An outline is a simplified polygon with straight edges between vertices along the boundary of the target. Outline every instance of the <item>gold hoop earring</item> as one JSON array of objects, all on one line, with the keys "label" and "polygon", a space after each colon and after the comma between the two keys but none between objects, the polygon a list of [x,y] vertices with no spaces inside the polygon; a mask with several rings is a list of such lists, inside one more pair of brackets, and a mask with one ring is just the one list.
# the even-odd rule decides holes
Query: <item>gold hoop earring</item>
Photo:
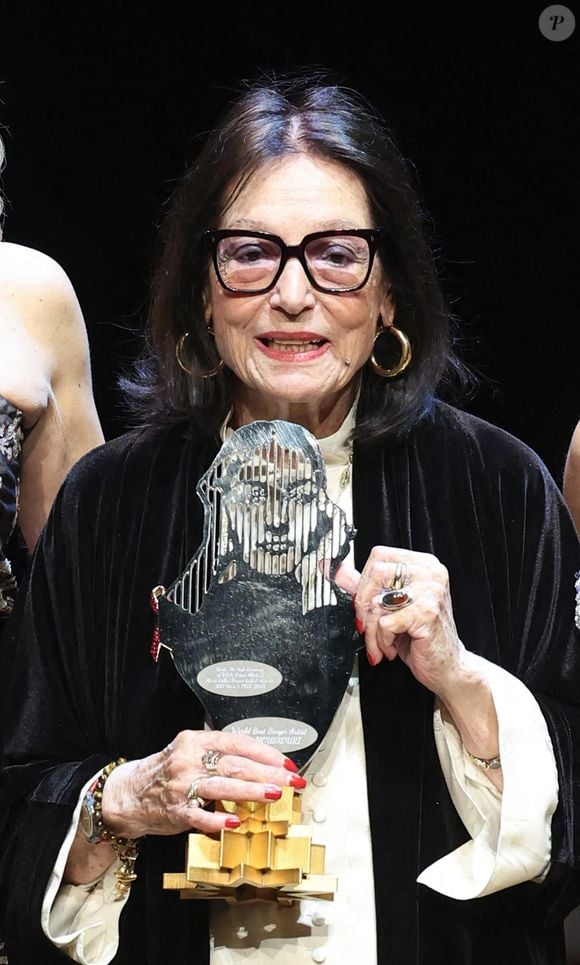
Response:
[{"label": "gold hoop earring", "polygon": [[[400,330],[393,325],[386,327],[382,327],[377,331],[374,342],[373,351],[370,357],[369,362],[374,372],[381,377],[387,379],[394,378],[406,370],[410,363],[412,358],[412,351],[410,343],[406,335]],[[391,334],[398,340],[401,351],[401,355],[399,361],[392,367],[388,369],[383,367],[378,361],[375,356],[375,348],[378,339],[387,334]]]},{"label": "gold hoop earring", "polygon": [[176,344],[175,351],[177,361],[181,369],[187,374],[197,378],[207,379],[215,376],[220,371],[224,364],[223,359],[220,358],[216,367],[205,373],[198,373],[187,367],[182,360],[181,355],[185,341],[189,335],[189,332],[184,332]]}]

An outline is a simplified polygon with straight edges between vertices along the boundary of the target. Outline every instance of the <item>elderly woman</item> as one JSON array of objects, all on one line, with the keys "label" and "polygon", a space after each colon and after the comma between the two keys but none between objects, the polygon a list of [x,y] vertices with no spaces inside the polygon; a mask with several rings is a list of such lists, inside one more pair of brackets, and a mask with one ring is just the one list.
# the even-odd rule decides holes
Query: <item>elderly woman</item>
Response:
[{"label": "elderly woman", "polygon": [[[289,960],[384,963],[563,963],[563,919],[576,902],[579,653],[573,618],[577,539],[561,496],[539,458],[515,438],[440,400],[435,393],[446,372],[459,368],[450,348],[449,318],[439,289],[420,208],[403,161],[381,119],[359,95],[306,76],[251,86],[234,102],[182,181],[167,215],[149,322],[148,356],[132,389],[144,424],[81,459],[58,496],[13,622],[3,715],[2,876],[6,935],[12,962],[165,963]],[[327,574],[337,598],[352,596],[352,624],[342,630],[339,647],[361,649],[327,734],[299,773],[290,755],[245,733],[209,728],[204,707],[163,648],[168,643],[149,606],[187,571],[206,538],[200,486],[231,433],[264,422],[302,427],[317,441],[326,466],[328,497],[344,511],[354,553]],[[325,848],[325,872],[339,879],[334,900],[252,901],[186,901],[164,884],[164,873],[182,871],[187,833],[213,836],[241,828],[235,802],[275,803],[291,787],[301,792],[303,821]],[[268,609],[232,614],[227,630],[234,644],[268,631]],[[219,585],[229,585],[217,562],[209,570]],[[205,633],[198,649],[212,648]]]}]

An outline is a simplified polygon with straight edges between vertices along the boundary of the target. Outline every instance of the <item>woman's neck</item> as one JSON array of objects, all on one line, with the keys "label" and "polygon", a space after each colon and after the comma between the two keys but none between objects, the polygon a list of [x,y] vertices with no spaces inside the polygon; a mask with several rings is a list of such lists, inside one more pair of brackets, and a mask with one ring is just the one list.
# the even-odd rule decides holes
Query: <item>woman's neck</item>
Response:
[{"label": "woman's neck", "polygon": [[243,389],[235,394],[229,425],[235,429],[258,420],[270,420],[278,419],[302,425],[317,438],[323,438],[331,435],[337,431],[343,423],[353,404],[358,388],[357,383],[350,383],[345,390],[331,398],[301,403],[289,402],[280,399],[264,398],[246,394]]}]

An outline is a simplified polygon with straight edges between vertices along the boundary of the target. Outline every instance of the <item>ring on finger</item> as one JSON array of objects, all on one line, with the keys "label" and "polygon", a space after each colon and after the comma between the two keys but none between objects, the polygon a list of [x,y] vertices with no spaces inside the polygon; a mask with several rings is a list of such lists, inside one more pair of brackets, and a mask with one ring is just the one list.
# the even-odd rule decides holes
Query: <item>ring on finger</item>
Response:
[{"label": "ring on finger", "polygon": [[379,602],[380,606],[388,610],[398,610],[408,606],[413,602],[412,597],[403,589],[391,588],[385,590]]},{"label": "ring on finger", "polygon": [[211,774],[218,774],[217,765],[222,755],[218,750],[208,750],[203,755],[201,759],[206,771]]},{"label": "ring on finger", "polygon": [[402,590],[405,585],[409,582],[408,568],[406,563],[400,561],[396,563],[395,572],[391,583],[389,589],[396,590]]},{"label": "ring on finger", "polygon": [[203,808],[210,802],[198,794],[198,786],[204,778],[200,778],[198,777],[192,781],[187,794],[187,805],[190,807],[196,807]]}]

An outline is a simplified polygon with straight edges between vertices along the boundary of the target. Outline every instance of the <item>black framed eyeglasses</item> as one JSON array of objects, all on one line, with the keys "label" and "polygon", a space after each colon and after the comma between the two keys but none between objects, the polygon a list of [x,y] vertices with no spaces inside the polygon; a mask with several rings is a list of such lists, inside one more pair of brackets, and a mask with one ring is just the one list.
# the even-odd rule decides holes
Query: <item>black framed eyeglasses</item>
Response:
[{"label": "black framed eyeglasses", "polygon": [[242,229],[208,230],[204,234],[209,244],[217,277],[223,288],[230,292],[248,294],[263,294],[274,288],[289,258],[298,258],[311,285],[318,291],[337,294],[357,291],[365,285],[370,275],[375,255],[382,233],[382,228],[372,229],[344,229],[316,232],[306,235],[299,245],[286,245],[280,237],[269,233],[246,231]]}]

